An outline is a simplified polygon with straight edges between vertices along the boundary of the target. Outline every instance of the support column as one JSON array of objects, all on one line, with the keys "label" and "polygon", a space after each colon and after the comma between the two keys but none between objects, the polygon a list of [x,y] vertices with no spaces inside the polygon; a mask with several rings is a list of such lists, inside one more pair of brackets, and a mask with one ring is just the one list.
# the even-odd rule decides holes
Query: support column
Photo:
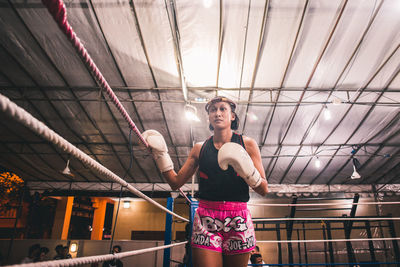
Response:
[{"label": "support column", "polygon": [[[327,245],[329,244],[326,244],[331,242],[324,242],[324,249],[325,263],[329,262],[328,261],[328,249]],[[325,222],[323,222],[321,223],[322,227],[323,239],[326,240],[327,240],[326,230],[326,226]]]},{"label": "support column", "polygon": [[68,239],[68,235],[70,222],[71,217],[74,198],[73,196],[67,196],[69,197],[64,197],[60,200],[58,201],[57,206],[51,237],[53,239],[57,239],[66,240]]},{"label": "support column", "polygon": [[[346,245],[348,256],[348,262],[353,263],[357,262],[356,261],[356,258],[354,252],[351,242],[352,241],[346,241]],[[351,221],[345,220],[347,221],[343,221],[344,225],[345,238],[348,239],[352,238],[351,237],[351,233],[353,224],[353,221]],[[354,218],[356,214],[357,206],[358,205],[353,205],[351,209],[350,216],[352,218]],[[359,199],[359,195],[357,194],[355,194],[353,199],[353,203],[358,203]],[[351,266],[355,266],[353,265],[348,265]],[[343,216],[346,217],[348,216]]]},{"label": "support column", "polygon": [[[376,262],[376,259],[374,245],[372,240],[369,240],[368,242],[369,248],[371,259],[372,262]],[[370,239],[372,239],[372,235],[371,230],[370,223],[369,221],[365,221],[365,228],[367,233],[367,237]]]},{"label": "support column", "polygon": [[[396,266],[400,267],[400,263],[399,265],[400,259],[400,252],[398,242],[397,240],[392,240],[393,251],[395,256],[395,259],[397,263]],[[388,220],[389,232],[392,238],[396,238],[397,236],[396,234],[394,225],[393,220]],[[392,217],[392,214],[388,214],[388,217]]]},{"label": "support column", "polygon": [[[329,251],[330,263],[334,264],[335,262],[333,246],[332,242],[328,242]],[[332,240],[331,224],[328,220],[326,223],[327,236],[328,240]],[[333,266],[332,264],[331,266]]]},{"label": "support column", "polygon": [[[282,264],[282,246],[280,242],[277,243],[278,249],[278,264]],[[276,223],[276,229],[277,241],[280,241],[281,239],[281,235],[280,224],[278,223]]]},{"label": "support column", "polygon": [[[287,240],[292,240],[293,225],[294,223],[293,221],[290,221],[286,222],[286,228]],[[288,262],[289,264],[293,264],[293,256],[292,243],[287,243],[288,253]],[[292,206],[291,209],[290,213],[289,218],[294,218],[296,210],[296,206]],[[292,204],[296,204],[297,202],[297,196],[294,196],[292,199]]]},{"label": "support column", "polygon": [[[307,247],[307,243],[305,241],[303,244],[304,248],[305,262],[306,264],[310,263],[308,261]],[[303,221],[302,225],[303,235],[303,240],[307,240],[306,237],[306,233],[305,224]]]},{"label": "support column", "polygon": [[99,198],[95,197],[91,199],[93,203],[92,205],[95,210],[94,211],[93,221],[92,225],[91,240],[102,240],[105,216],[107,203],[107,199]]}]

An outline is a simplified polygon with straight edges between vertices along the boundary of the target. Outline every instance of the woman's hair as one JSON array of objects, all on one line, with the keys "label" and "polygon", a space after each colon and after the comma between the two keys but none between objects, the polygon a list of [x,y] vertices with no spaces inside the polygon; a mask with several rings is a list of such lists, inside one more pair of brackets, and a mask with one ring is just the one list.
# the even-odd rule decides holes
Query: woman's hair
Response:
[{"label": "woman's hair", "polygon": [[[235,117],[235,118],[231,123],[231,127],[229,127],[233,130],[237,130],[239,127],[239,119],[236,113],[232,111],[234,113]],[[212,132],[214,129],[214,128],[211,124],[210,122],[209,127],[209,128]]]}]

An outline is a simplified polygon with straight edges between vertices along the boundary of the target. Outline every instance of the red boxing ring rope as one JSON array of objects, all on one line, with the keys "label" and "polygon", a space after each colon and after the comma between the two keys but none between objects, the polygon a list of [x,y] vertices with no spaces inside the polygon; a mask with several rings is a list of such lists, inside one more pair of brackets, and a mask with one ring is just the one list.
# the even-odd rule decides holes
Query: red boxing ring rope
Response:
[{"label": "red boxing ring rope", "polygon": [[71,42],[73,46],[84,63],[88,66],[90,71],[94,75],[95,79],[102,89],[104,89],[123,117],[128,123],[129,126],[133,131],[142,143],[148,148],[148,144],[147,143],[142,136],[136,126],[123,106],[94,62],[70,25],[67,20],[66,8],[64,2],[61,0],[42,0],[42,2],[47,8],[57,23],[59,27],[65,34]]},{"label": "red boxing ring rope", "polygon": [[[67,13],[65,5],[62,0],[42,0],[42,2],[47,8],[50,13],[51,14],[61,30],[63,31],[70,41],[77,52],[79,56],[88,67],[90,71],[101,88],[106,91],[106,92],[121,114],[126,121],[127,121],[130,128],[136,135],[143,144],[150,150],[149,145],[143,137],[133,121],[102,74],[92,59],[72,28],[68,22],[67,17]],[[181,189],[179,189],[180,193],[184,196],[189,203],[191,202]]]}]

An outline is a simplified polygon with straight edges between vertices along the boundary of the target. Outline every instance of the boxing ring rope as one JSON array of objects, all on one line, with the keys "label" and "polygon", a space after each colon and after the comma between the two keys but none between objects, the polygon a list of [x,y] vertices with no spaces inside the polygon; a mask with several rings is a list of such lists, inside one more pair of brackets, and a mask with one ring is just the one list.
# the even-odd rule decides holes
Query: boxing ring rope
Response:
[{"label": "boxing ring rope", "polygon": [[354,242],[371,241],[387,241],[400,240],[400,238],[358,238],[353,239],[331,239],[311,240],[257,240],[257,243],[315,243],[334,242],[346,242],[350,241]]},{"label": "boxing ring rope", "polygon": [[149,202],[168,213],[184,221],[189,222],[189,220],[169,210],[149,197],[144,194],[108,169],[90,157],[65,139],[49,128],[43,123],[35,118],[33,116],[1,94],[0,95],[0,110],[1,110],[21,123],[43,138],[56,145],[64,151],[72,155],[81,161],[90,168],[97,171],[112,180],[127,188],[131,192]]},{"label": "boxing ring rope", "polygon": [[337,218],[327,217],[325,218],[311,217],[295,218],[289,217],[291,218],[255,218],[251,220],[254,222],[264,221],[262,222],[271,221],[366,221],[387,220],[392,220],[396,221],[400,220],[400,217],[368,217],[362,218],[342,217],[335,217]]},{"label": "boxing ring rope", "polygon": [[104,89],[123,117],[128,123],[130,127],[142,143],[147,147],[149,146],[142,136],[131,118],[103,76],[97,66],[92,59],[76,34],[68,22],[67,18],[66,9],[63,1],[59,0],[42,0],[42,2],[47,8],[50,13],[60,28],[70,41],[75,49],[82,60],[87,66],[89,70],[94,77],[96,81],[102,89]]},{"label": "boxing ring rope", "polygon": [[262,206],[281,207],[290,207],[309,206],[323,206],[342,205],[391,205],[400,204],[400,202],[366,202],[352,203],[334,202],[332,203],[310,203],[290,204],[280,204],[270,203],[272,204],[264,203],[249,203],[246,205],[253,206]]},{"label": "boxing ring rope", "polygon": [[[301,218],[256,218],[252,219],[253,222],[262,221],[309,221],[352,221],[350,220],[359,221],[363,221],[370,220],[368,221],[385,220],[392,220],[396,221],[400,220],[400,217],[376,217],[354,218],[349,217],[331,218],[305,217]],[[335,202],[333,203],[312,203],[290,204],[280,204],[270,203],[272,204],[264,203],[248,203],[249,206],[261,206],[282,207],[289,207],[312,206],[320,206],[343,205],[391,205],[400,204],[400,202],[371,202],[349,203],[345,203]]]},{"label": "boxing ring rope", "polygon": [[[150,148],[126,110],[102,74],[82,43],[68,22],[67,17],[67,13],[65,5],[62,0],[42,0],[42,3],[45,5],[59,27],[69,40],[77,52],[79,56],[84,63],[88,68],[90,72],[94,77],[99,86],[106,92],[122,116],[128,124],[129,128],[133,131],[138,138],[141,143],[150,151]],[[186,195],[180,188],[179,190],[180,194],[185,197],[190,204],[190,199]]]},{"label": "boxing ring rope", "polygon": [[91,256],[77,258],[60,260],[54,260],[50,261],[33,263],[23,264],[9,265],[4,267],[11,267],[9,266],[18,267],[40,267],[49,266],[53,267],[64,266],[74,266],[99,262],[104,261],[109,261],[115,259],[119,259],[123,258],[155,251],[182,245],[186,244],[188,241],[173,244],[150,248],[148,248],[137,250],[125,252],[121,252],[116,254],[110,254]]},{"label": "boxing ring rope", "polygon": [[248,264],[248,266],[343,266],[341,265],[349,266],[370,265],[385,264],[390,265],[399,264],[400,262],[360,262],[358,263],[296,263],[276,264]]}]

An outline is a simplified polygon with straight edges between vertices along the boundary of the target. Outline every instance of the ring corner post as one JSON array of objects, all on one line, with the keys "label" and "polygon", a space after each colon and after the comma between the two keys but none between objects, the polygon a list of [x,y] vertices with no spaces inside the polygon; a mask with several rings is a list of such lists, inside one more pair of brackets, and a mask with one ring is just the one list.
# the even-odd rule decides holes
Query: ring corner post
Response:
[{"label": "ring corner post", "polygon": [[188,264],[187,267],[193,267],[192,258],[192,254],[191,245],[190,245],[193,229],[193,225],[194,217],[197,207],[198,209],[199,202],[194,200],[189,195],[190,203],[190,208],[189,213],[190,211],[190,218],[189,216],[190,222],[189,221],[190,227],[190,229],[189,238],[187,246],[188,250],[187,252],[189,256]]},{"label": "ring corner post", "polygon": [[[172,216],[170,213],[166,213],[165,231],[164,238],[164,245],[168,245],[171,244],[172,234]],[[169,267],[170,265],[170,248],[165,248],[167,249],[164,249],[163,263],[163,267]],[[168,197],[167,202],[167,209],[173,212],[173,208],[174,200],[172,197]]]}]

